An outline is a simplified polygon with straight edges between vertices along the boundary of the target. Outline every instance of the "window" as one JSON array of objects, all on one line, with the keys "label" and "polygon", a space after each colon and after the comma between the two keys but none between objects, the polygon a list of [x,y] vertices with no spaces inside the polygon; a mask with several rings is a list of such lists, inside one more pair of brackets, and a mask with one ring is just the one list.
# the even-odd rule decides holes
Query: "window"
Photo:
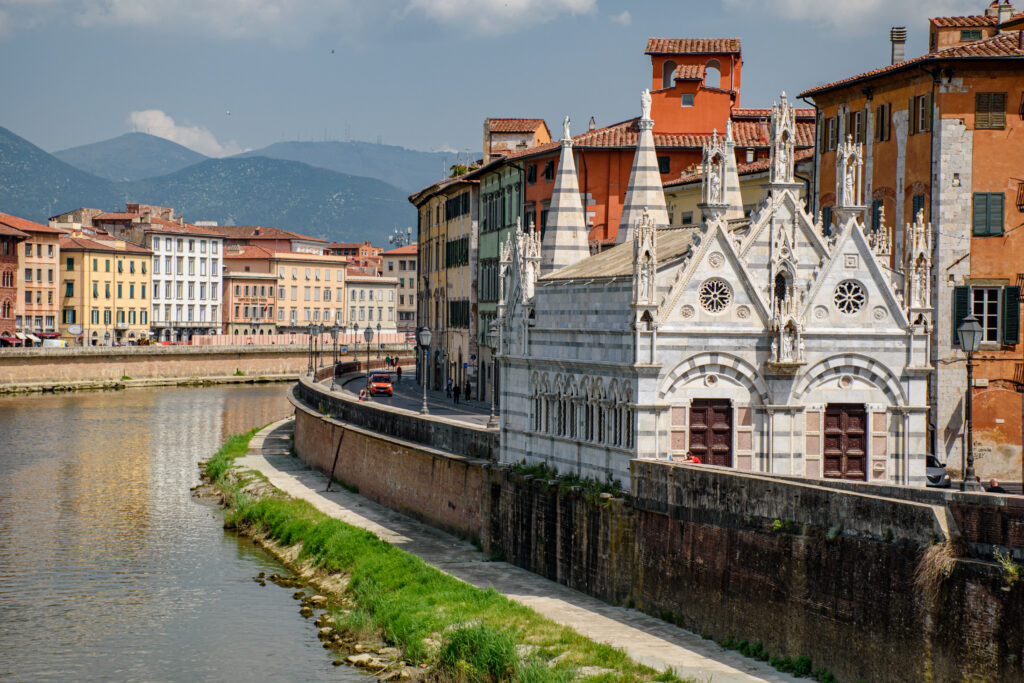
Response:
[{"label": "window", "polygon": [[555,164],[554,160],[548,160],[545,162],[543,175],[544,175],[545,182],[549,182],[554,179],[555,173]]},{"label": "window", "polygon": [[968,306],[983,329],[982,341],[986,343],[998,343],[1004,345],[1016,345],[1019,341],[1020,315],[1020,288],[1015,286],[995,287],[982,287],[958,286],[954,288],[952,340],[954,346],[959,345],[957,329],[967,315]]},{"label": "window", "polygon": [[90,315],[91,323],[95,325],[99,323],[99,311],[96,309],[92,309]]},{"label": "window", "polygon": [[32,281],[32,269],[30,268],[26,268],[25,271],[25,282],[31,283]]},{"label": "window", "polygon": [[866,115],[864,110],[858,110],[847,113],[847,133],[853,136],[853,143],[861,143],[865,142],[866,134]]},{"label": "window", "polygon": [[975,129],[1004,129],[1006,119],[1006,93],[976,93]]},{"label": "window", "polygon": [[140,298],[142,299],[146,299],[146,286],[143,282],[140,287]]},{"label": "window", "polygon": [[982,29],[961,29],[960,34],[960,42],[968,42],[981,40],[982,36]]},{"label": "window", "polygon": [[70,257],[66,257],[66,270],[70,270],[69,271],[74,269],[74,258]]},{"label": "window", "polygon": [[200,299],[204,301],[207,297],[206,296],[206,292],[207,284],[205,283],[200,283]]},{"label": "window", "polygon": [[[142,274],[146,274],[147,270],[146,269],[146,262],[142,260],[141,265],[141,272]],[[155,261],[156,264],[159,261]]]},{"label": "window", "polygon": [[658,156],[657,158],[659,170],[659,173],[664,174],[670,173],[670,156]]},{"label": "window", "polygon": [[826,206],[822,208],[822,216],[823,234],[829,237],[832,233],[832,218],[833,206]]},{"label": "window", "polygon": [[911,220],[916,220],[917,214],[925,208],[925,194],[916,194],[912,196],[912,213]]},{"label": "window", "polygon": [[891,133],[891,103],[886,103],[877,106],[875,112],[874,132],[875,140],[880,141],[886,141],[890,139]]},{"label": "window", "polygon": [[692,93],[682,93],[680,103],[682,107],[693,107],[694,103],[695,95]]},{"label": "window", "polygon": [[98,282],[93,282],[92,296],[95,298],[98,298]]},{"label": "window", "polygon": [[825,122],[823,133],[824,138],[823,143],[823,151],[836,151],[838,140],[838,117],[829,117]]},{"label": "window", "polygon": [[537,172],[537,168],[536,164],[530,164],[527,169],[526,179],[528,184],[531,185],[535,184],[536,180]]},{"label": "window", "polygon": [[183,245],[184,243],[183,238],[177,238],[176,243],[177,241],[177,248],[178,252],[183,250]]},{"label": "window", "polygon": [[200,243],[200,253],[206,254],[206,251],[207,244],[206,240],[201,240]]},{"label": "window", "polygon": [[111,297],[111,292],[110,283],[108,282],[109,283],[105,283],[104,291],[105,291],[104,297],[108,299]]},{"label": "window", "polygon": [[144,309],[140,314],[140,324],[144,325],[148,325],[148,311]]},{"label": "window", "polygon": [[133,284],[129,284],[129,298],[131,299],[135,298],[135,285]]},{"label": "window", "polygon": [[681,215],[681,225],[693,225],[693,211],[689,212],[683,212]]},{"label": "window", "polygon": [[111,311],[108,309],[103,311],[103,321],[104,325],[111,325]]},{"label": "window", "polygon": [[877,232],[881,226],[883,207],[883,199],[877,199],[872,202],[871,215],[871,227],[872,231]]},{"label": "window", "polygon": [[716,59],[712,59],[705,65],[705,78],[704,83],[705,87],[714,88],[720,88],[721,84],[721,67],[719,61]]},{"label": "window", "polygon": [[123,298],[123,292],[122,285],[121,283],[117,283],[117,298]]},{"label": "window", "polygon": [[188,276],[195,276],[195,258],[191,256],[188,260]]},{"label": "window", "polygon": [[123,261],[118,259],[117,264],[117,270],[118,274],[123,273]]},{"label": "window", "polygon": [[25,245],[25,255],[29,257],[33,256],[32,255],[32,245],[27,243]]},{"label": "window", "polygon": [[105,263],[105,272],[110,272],[110,260],[106,258]]},{"label": "window", "polygon": [[931,93],[910,98],[910,103],[909,108],[911,113],[910,122],[910,133],[914,134],[922,132],[927,132],[931,130],[932,105]]},{"label": "window", "polygon": [[675,62],[671,60],[667,60],[663,65],[662,70],[662,88],[673,88],[673,78],[677,66]]},{"label": "window", "polygon": [[71,308],[64,308],[62,314],[62,324],[72,324],[76,323],[76,313],[75,309]]},{"label": "window", "polygon": [[973,193],[973,236],[982,236],[1003,235],[1003,223],[1004,197],[1003,193]]},{"label": "window", "polygon": [[130,274],[134,274],[135,272],[135,261],[133,260],[129,262],[129,270]]},{"label": "window", "polygon": [[184,257],[178,255],[176,263],[176,275],[182,275],[183,273],[184,261]]}]

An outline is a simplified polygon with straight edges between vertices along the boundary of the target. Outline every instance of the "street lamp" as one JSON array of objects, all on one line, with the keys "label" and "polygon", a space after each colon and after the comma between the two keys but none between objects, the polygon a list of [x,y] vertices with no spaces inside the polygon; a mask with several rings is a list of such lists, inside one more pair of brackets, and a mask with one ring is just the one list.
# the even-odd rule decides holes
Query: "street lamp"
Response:
[{"label": "street lamp", "polygon": [[423,400],[422,407],[420,413],[425,415],[429,413],[427,404],[426,381],[426,361],[431,338],[431,330],[426,326],[422,326],[417,334],[417,340],[420,347],[420,360],[423,370],[422,374]]},{"label": "street lamp", "polygon": [[374,334],[373,330],[368,324],[363,333],[367,346],[367,367],[366,371],[367,373],[367,394],[366,396],[367,400],[371,400],[371,397],[369,389],[370,383],[370,352],[371,344]]},{"label": "street lamp", "polygon": [[313,335],[314,327],[311,322],[307,327],[308,340],[307,344],[308,348],[308,361],[307,374],[312,374],[313,370]]},{"label": "street lamp", "polygon": [[378,359],[379,361],[382,354],[382,339],[381,330],[382,328],[380,323],[378,322],[376,326],[376,330],[378,341]]},{"label": "street lamp", "polygon": [[333,342],[333,355],[332,374],[331,391],[333,391],[335,387],[335,381],[337,372],[338,360],[338,337],[341,329],[337,323],[330,328],[330,332]]},{"label": "street lamp", "polygon": [[974,315],[970,313],[957,329],[957,334],[960,345],[967,357],[966,373],[967,377],[964,418],[964,432],[966,459],[966,466],[961,484],[961,490],[979,490],[980,486],[977,481],[974,469],[972,415],[973,354],[979,349],[983,333],[983,329]]},{"label": "street lamp", "polygon": [[499,426],[498,419],[495,413],[495,408],[497,385],[497,350],[499,330],[497,320],[491,322],[488,331],[488,342],[492,349],[492,360],[491,393],[490,416],[487,425],[488,428],[496,428]]}]

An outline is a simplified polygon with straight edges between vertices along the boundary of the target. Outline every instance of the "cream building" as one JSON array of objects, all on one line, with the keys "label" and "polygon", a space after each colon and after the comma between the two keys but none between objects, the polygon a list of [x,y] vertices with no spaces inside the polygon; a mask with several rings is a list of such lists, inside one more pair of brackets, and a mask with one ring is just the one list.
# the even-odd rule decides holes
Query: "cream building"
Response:
[{"label": "cream building", "polygon": [[415,333],[417,325],[416,313],[417,309],[416,293],[417,281],[418,244],[411,244],[386,251],[382,254],[383,260],[382,275],[398,280],[396,315],[396,328],[399,333],[410,334]]},{"label": "cream building", "polygon": [[310,324],[346,325],[345,297],[347,260],[343,257],[289,252],[275,252],[272,257],[272,267],[277,276],[277,332],[304,332]]},{"label": "cream building", "polygon": [[398,279],[389,277],[371,276],[354,271],[348,274],[348,291],[347,302],[349,309],[349,329],[355,324],[360,329],[370,328],[382,333],[393,333],[397,331],[397,299]]}]

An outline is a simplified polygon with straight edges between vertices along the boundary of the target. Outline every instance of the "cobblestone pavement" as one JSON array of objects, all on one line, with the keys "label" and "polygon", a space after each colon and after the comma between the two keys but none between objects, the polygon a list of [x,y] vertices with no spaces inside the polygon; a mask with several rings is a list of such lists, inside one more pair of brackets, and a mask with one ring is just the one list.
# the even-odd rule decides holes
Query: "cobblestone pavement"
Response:
[{"label": "cobblestone pavement", "polygon": [[247,455],[237,461],[238,465],[262,472],[273,485],[294,497],[305,499],[327,515],[368,530],[390,543],[458,578],[481,588],[491,586],[508,597],[590,638],[622,649],[633,659],[661,671],[671,666],[681,677],[714,682],[793,681],[798,679],[778,672],[764,663],[743,657],[689,632],[634,610],[610,605],[505,562],[491,562],[469,543],[379,505],[344,489],[325,492],[328,478],[289,454],[294,420],[289,418],[266,427],[252,439]]}]

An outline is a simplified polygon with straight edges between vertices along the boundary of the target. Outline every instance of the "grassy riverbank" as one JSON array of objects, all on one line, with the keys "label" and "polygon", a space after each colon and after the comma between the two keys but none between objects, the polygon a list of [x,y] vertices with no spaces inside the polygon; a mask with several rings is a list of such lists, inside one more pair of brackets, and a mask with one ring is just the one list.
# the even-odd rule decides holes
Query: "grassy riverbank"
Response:
[{"label": "grassy riverbank", "polygon": [[294,499],[264,484],[256,474],[231,468],[234,460],[244,454],[255,431],[230,438],[205,466],[205,475],[222,494],[227,508],[226,524],[252,535],[268,538],[280,545],[296,549],[296,562],[313,566],[320,572],[342,577],[341,607],[333,614],[336,628],[364,637],[378,636],[400,650],[402,659],[438,677],[458,681],[523,681],[528,683],[579,679],[632,682],[657,680],[672,683],[681,680],[670,671],[658,673],[629,659],[622,651],[590,640],[489,589],[484,591],[452,577],[367,532],[322,514],[306,501]]}]

